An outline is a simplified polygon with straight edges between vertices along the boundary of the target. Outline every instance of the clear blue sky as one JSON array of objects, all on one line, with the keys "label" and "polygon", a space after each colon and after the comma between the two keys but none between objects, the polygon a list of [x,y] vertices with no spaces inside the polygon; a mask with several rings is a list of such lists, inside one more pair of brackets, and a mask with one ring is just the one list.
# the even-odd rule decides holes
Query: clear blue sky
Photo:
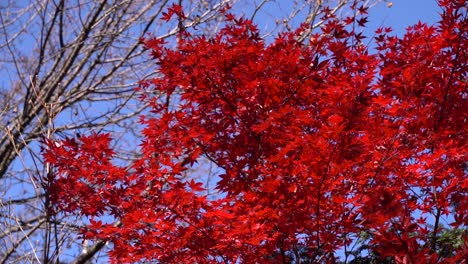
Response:
[{"label": "clear blue sky", "polygon": [[[380,0],[381,2],[369,9],[368,20],[365,31],[366,36],[371,37],[376,29],[382,26],[394,28],[394,33],[400,36],[404,34],[407,27],[415,24],[420,21],[430,24],[436,23],[439,19],[439,14],[441,10],[438,5],[436,0]],[[293,8],[292,1],[278,0],[279,1],[266,2],[261,11],[257,15],[254,21],[258,26],[262,33],[270,32],[274,28],[275,20],[277,19],[281,20],[285,18],[290,14],[291,8]],[[255,4],[234,5],[234,13],[248,17],[252,14]],[[294,28],[304,21],[304,12],[300,12],[289,24]],[[331,6],[337,4],[334,0]],[[387,4],[390,2],[392,3],[391,7]],[[251,3],[261,2],[258,0]]]},{"label": "clear blue sky", "polygon": [[415,24],[420,21],[430,24],[436,23],[439,19],[439,14],[441,10],[438,6],[436,0],[394,0],[391,9],[384,2],[372,8],[369,12],[369,17],[370,25],[374,27],[378,27],[382,24],[383,25],[392,27],[395,33],[399,35],[404,33],[406,27]]}]

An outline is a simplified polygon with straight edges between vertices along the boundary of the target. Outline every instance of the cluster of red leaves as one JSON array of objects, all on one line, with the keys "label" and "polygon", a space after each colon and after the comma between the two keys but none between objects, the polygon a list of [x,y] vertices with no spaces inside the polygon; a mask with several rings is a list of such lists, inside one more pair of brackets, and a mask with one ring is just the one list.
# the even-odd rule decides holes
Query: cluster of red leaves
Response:
[{"label": "cluster of red leaves", "polygon": [[165,21],[169,21],[172,17],[174,15],[182,19],[185,19],[186,17],[184,13],[181,5],[173,4],[172,6],[168,8],[167,12],[163,12],[162,15],[163,15],[161,19]]},{"label": "cluster of red leaves", "polygon": [[[397,261],[411,263],[455,262],[463,258],[466,247],[455,249],[455,257],[444,259],[437,255],[436,238],[440,230],[431,227],[444,216],[451,215],[453,229],[467,225],[467,178],[466,143],[467,121],[468,21],[463,1],[439,1],[443,9],[440,23],[432,27],[420,23],[408,29],[403,39],[390,35],[388,29],[378,30],[376,39],[377,53],[372,55],[348,26],[353,19],[342,22],[330,17],[320,33],[313,35],[308,46],[297,42],[298,32],[280,34],[272,44],[266,44],[250,21],[227,16],[227,26],[212,38],[198,37],[183,37],[174,49],[165,48],[163,41],[147,40],[146,45],[157,61],[161,76],[141,83],[143,88],[152,89],[165,96],[166,100],[150,99],[154,114],[142,118],[144,139],[141,145],[142,157],[127,168],[113,165],[109,135],[98,134],[57,142],[48,142],[44,156],[57,172],[47,181],[51,198],[60,212],[84,214],[92,219],[84,234],[89,239],[104,239],[113,242],[111,257],[115,262],[151,261],[186,263],[225,262],[229,263],[280,262],[285,260],[286,252],[299,246],[307,249],[310,260],[332,260],[335,252],[364,231],[371,234],[374,248],[382,257],[391,256]],[[216,187],[225,194],[211,201],[203,195],[202,183],[184,179],[184,172],[203,156],[224,170]],[[96,220],[103,215],[116,218],[120,224],[106,224]],[[183,11],[174,8],[169,15]]]}]

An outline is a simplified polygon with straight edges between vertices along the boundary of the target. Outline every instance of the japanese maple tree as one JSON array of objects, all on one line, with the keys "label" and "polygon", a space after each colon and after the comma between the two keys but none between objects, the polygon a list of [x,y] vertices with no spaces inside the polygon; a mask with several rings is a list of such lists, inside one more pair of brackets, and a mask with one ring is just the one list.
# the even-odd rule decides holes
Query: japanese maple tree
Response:
[{"label": "japanese maple tree", "polygon": [[[359,0],[352,7],[356,15],[341,20],[328,13],[319,30],[306,39],[302,37],[306,24],[294,31],[281,33],[272,41],[265,40],[251,21],[226,13],[226,25],[212,38],[193,35],[182,28],[176,47],[171,47],[162,40],[150,37],[144,40],[145,47],[151,51],[161,76],[141,81],[141,88],[153,91],[158,96],[141,98],[152,105],[152,112],[141,117],[144,139],[139,146],[142,156],[127,166],[113,162],[115,154],[111,147],[111,135],[94,133],[76,138],[45,142],[44,158],[55,170],[42,180],[56,213],[84,215],[90,222],[82,231],[83,238],[111,242],[110,258],[115,262],[208,263],[287,263],[305,258],[312,263],[330,263],[349,255],[346,249],[368,236],[367,247],[383,259],[390,259],[396,263],[461,263],[467,255],[466,231],[460,231],[461,243],[448,245],[440,238],[446,230],[466,230],[467,221],[468,163],[466,155],[467,125],[468,18],[465,0],[440,0],[441,21],[433,26],[420,23],[408,28],[404,37],[393,36],[389,27],[377,30],[373,50],[367,47],[358,28],[367,22],[366,9]],[[207,197],[202,181],[191,178],[190,173],[203,158],[219,168],[216,197]],[[164,19],[184,18],[183,10],[176,4],[165,13]]]}]

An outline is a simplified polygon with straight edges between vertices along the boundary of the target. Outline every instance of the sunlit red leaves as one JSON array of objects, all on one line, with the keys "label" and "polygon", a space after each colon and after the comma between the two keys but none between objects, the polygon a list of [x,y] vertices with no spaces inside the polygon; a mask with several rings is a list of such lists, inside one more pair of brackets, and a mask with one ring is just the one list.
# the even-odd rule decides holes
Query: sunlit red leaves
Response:
[{"label": "sunlit red leaves", "polygon": [[173,15],[175,15],[180,18],[183,19],[187,18],[186,17],[183,11],[182,6],[174,3],[171,7],[169,7],[167,11],[162,13],[163,15],[161,19],[165,21],[167,21],[171,19]]},{"label": "sunlit red leaves", "polygon": [[51,187],[50,194],[60,210],[76,213],[79,212],[85,215],[92,216],[101,215],[106,211],[113,210],[119,203],[119,198],[123,193],[118,185],[123,184],[126,173],[124,169],[113,165],[112,162],[114,152],[110,147],[110,134],[92,134],[89,136],[83,136],[77,139],[67,139],[59,142],[47,141],[44,156],[46,161],[54,165],[56,170],[56,174],[54,178],[50,180]]},{"label": "sunlit red leaves", "polygon": [[[162,95],[160,99],[150,98],[151,114],[141,118],[143,139],[141,146],[142,157],[125,169],[114,164],[109,135],[95,135],[46,143],[45,160],[54,166],[56,174],[47,179],[53,201],[59,209],[69,213],[82,213],[91,217],[107,214],[120,221],[120,226],[103,224],[94,219],[88,227],[87,237],[104,238],[113,242],[113,261],[214,262],[214,258],[228,262],[279,261],[279,255],[300,245],[310,250],[310,258],[316,260],[350,242],[350,238],[364,231],[371,232],[373,249],[383,256],[390,256],[400,263],[416,263],[420,259],[441,261],[431,249],[430,220],[426,216],[454,214],[453,227],[466,225],[467,166],[466,161],[467,58],[466,21],[456,12],[457,3],[440,3],[446,8],[441,25],[429,27],[421,23],[411,27],[403,38],[390,36],[390,28],[377,31],[377,54],[371,54],[349,27],[352,21],[364,25],[367,17],[353,18],[344,23],[332,18],[321,27],[322,34],[313,35],[308,46],[297,42],[297,32],[282,33],[271,44],[262,39],[253,22],[227,14],[227,26],[212,38],[183,36],[175,49],[167,48],[161,39],[146,39],[145,44],[157,60],[160,76],[142,83],[142,89],[153,89]],[[221,170],[216,188],[223,193],[213,201],[205,197],[202,183],[186,177],[189,170],[201,157],[208,159]],[[163,18],[168,19],[174,14],[185,17],[179,6],[174,5]],[[359,13],[364,16],[368,9],[358,6]]]}]

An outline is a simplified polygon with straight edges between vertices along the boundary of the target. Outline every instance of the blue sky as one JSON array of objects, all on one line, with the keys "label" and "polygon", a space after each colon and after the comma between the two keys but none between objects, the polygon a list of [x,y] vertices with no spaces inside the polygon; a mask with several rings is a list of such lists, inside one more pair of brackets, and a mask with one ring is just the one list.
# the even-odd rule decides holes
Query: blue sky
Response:
[{"label": "blue sky", "polygon": [[392,27],[395,33],[399,35],[404,33],[406,27],[415,24],[419,21],[426,22],[429,24],[433,24],[439,20],[439,14],[441,10],[438,6],[436,0],[394,0],[391,9],[384,2],[372,8],[369,12],[370,25],[377,27],[381,24]]},{"label": "blue sky", "polygon": [[[393,28],[396,35],[401,36],[405,33],[407,27],[415,24],[420,21],[430,24],[436,23],[439,19],[439,13],[441,10],[438,5],[436,0],[373,0],[369,2],[381,1],[368,10],[368,23],[366,24],[365,35],[371,38],[375,30],[379,27],[383,26]],[[254,19],[254,23],[257,24],[261,32],[265,34],[271,33],[275,26],[275,20],[280,21],[287,18],[293,8],[292,1],[281,0],[277,1],[269,1],[265,3],[261,10]],[[247,1],[242,4],[234,7],[234,13],[250,18],[255,7],[255,3],[262,2],[258,0],[251,2],[251,4]],[[304,8],[302,12],[300,12],[290,21],[289,25],[293,28],[297,27],[300,23],[304,22],[304,16],[308,8]],[[350,15],[346,10],[342,10],[341,15]],[[335,6],[337,0],[332,0],[331,7]],[[388,3],[391,3],[391,7],[389,7]],[[340,16],[340,11],[337,15]]]}]

